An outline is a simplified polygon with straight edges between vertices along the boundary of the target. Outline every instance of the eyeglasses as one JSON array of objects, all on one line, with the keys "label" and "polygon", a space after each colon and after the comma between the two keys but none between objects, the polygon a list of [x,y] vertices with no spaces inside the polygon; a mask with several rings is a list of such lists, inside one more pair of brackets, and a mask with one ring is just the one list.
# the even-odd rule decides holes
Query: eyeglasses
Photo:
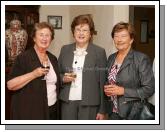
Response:
[{"label": "eyeglasses", "polygon": [[75,29],[76,34],[77,33],[81,33],[81,32],[85,34],[89,33],[90,31],[91,30],[83,29],[84,30],[79,29]]},{"label": "eyeglasses", "polygon": [[52,36],[50,34],[46,34],[40,33],[42,34],[38,34],[39,36],[43,38],[44,36],[46,38],[50,38]]}]

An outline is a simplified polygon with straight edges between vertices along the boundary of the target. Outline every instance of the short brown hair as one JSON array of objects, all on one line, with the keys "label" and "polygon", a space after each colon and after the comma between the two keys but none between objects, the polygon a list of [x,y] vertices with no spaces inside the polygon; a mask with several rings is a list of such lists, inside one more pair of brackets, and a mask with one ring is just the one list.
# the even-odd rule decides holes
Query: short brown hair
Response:
[{"label": "short brown hair", "polygon": [[96,33],[95,28],[93,20],[91,14],[86,14],[84,15],[80,15],[74,18],[72,23],[71,26],[71,30],[74,35],[75,26],[76,27],[77,25],[84,24],[88,24],[89,25],[90,31],[91,36],[96,35],[97,31]]},{"label": "short brown hair", "polygon": [[34,26],[33,31],[32,29],[32,34],[31,35],[33,39],[35,36],[36,31],[44,28],[48,28],[51,32],[51,38],[53,41],[54,37],[54,29],[52,25],[46,22],[42,22],[40,23],[36,23]]},{"label": "short brown hair", "polygon": [[114,34],[117,32],[124,30],[124,29],[128,31],[131,39],[134,39],[135,37],[135,32],[134,28],[130,23],[120,22],[118,23],[114,26],[112,31],[111,34],[112,38],[114,38]]}]

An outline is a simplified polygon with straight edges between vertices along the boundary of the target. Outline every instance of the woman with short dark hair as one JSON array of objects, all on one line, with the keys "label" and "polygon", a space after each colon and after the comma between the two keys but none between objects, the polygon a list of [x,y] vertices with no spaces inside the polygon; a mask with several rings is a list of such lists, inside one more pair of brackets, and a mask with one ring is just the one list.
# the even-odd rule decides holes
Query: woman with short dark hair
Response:
[{"label": "woman with short dark hair", "polygon": [[91,40],[92,40],[93,36],[96,32],[95,31],[94,23],[90,15],[80,15],[75,17],[71,25],[71,29],[75,42],[71,44],[63,46],[60,53],[59,59],[58,59],[61,76],[61,78],[63,85],[62,89],[60,91],[60,100],[62,101],[61,106],[61,112],[62,116],[61,116],[63,120],[99,120],[104,119],[105,110],[104,99],[104,95],[103,86],[105,82],[105,74],[106,60],[107,62],[105,50],[102,48],[93,44]]},{"label": "woman with short dark hair", "polygon": [[[132,45],[134,41],[135,36],[135,32],[133,27],[130,23],[120,22],[115,25],[112,31],[111,35],[114,41],[116,47],[118,51],[115,53],[110,55],[108,59],[107,68],[108,66],[108,85],[104,85],[104,91],[105,93],[108,97],[110,103],[108,103],[109,105],[108,109],[109,115],[109,119],[113,120],[126,119],[137,119],[141,107],[140,104],[141,100],[140,99],[141,95],[145,99],[149,98],[154,92],[155,86],[154,77],[149,57],[144,54],[140,52],[138,52],[132,49]],[[136,105],[136,107],[134,110],[134,105]],[[138,94],[142,92],[142,95]]]}]

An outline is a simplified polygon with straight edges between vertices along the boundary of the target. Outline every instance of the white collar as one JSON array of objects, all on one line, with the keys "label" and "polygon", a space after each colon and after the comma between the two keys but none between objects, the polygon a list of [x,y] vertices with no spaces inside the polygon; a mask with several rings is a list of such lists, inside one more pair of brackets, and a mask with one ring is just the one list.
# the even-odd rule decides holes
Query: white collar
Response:
[{"label": "white collar", "polygon": [[79,56],[84,56],[88,54],[85,48],[76,48],[75,52],[74,50],[74,55]]}]

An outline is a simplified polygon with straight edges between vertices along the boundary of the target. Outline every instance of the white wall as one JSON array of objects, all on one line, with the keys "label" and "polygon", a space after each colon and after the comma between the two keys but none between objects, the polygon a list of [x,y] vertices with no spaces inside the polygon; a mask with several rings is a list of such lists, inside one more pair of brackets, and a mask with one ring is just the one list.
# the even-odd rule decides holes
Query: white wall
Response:
[{"label": "white wall", "polygon": [[60,6],[56,6],[48,5],[50,6],[45,5],[43,6],[41,6],[39,11],[40,17],[40,22],[45,21],[47,21],[47,16],[49,15],[58,16],[62,16],[62,29],[55,29],[55,36],[54,41],[53,39],[51,46],[50,44],[49,51],[51,52],[58,57],[60,52],[60,50],[63,44],[64,45],[70,43],[71,38],[70,37],[70,21],[69,23],[70,17],[70,7],[68,6],[63,6],[65,5],[62,6],[58,5]]},{"label": "white wall", "polygon": [[63,29],[61,30],[55,30],[55,39],[49,49],[49,51],[50,51],[58,57],[59,55],[60,49],[63,45],[71,43],[73,39],[71,31],[71,23],[74,17],[79,15],[82,14],[92,14],[95,25],[95,27],[97,31],[97,35],[94,36],[94,38],[93,42],[98,45],[104,48],[105,48],[107,56],[108,56],[116,51],[115,47],[112,41],[111,34],[112,29],[114,25],[118,22],[123,21],[127,22],[129,19],[129,6],[125,6],[101,5],[86,5],[58,6],[48,6],[44,5],[46,6],[41,6],[39,14],[40,14],[40,21],[47,21],[47,16],[50,15],[54,15],[63,16],[63,26],[62,24]]},{"label": "white wall", "polygon": [[97,31],[97,35],[94,36],[94,43],[104,48],[105,48],[107,56],[114,52],[112,47],[115,46],[112,43],[111,32],[113,25],[113,6],[109,5],[111,6],[96,6],[92,7],[92,12],[95,25],[95,27]]}]

